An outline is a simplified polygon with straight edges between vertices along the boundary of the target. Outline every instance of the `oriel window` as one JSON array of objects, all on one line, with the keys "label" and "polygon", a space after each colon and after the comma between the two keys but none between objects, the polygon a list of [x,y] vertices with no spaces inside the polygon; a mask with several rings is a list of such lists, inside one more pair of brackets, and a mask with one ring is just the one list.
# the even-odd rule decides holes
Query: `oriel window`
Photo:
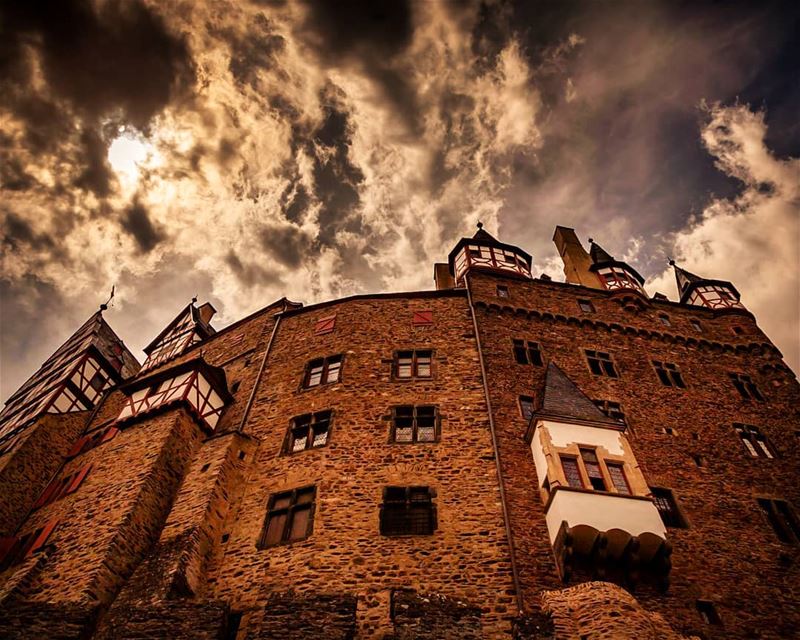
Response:
[{"label": "oriel window", "polygon": [[543,360],[540,345],[536,342],[527,341],[515,339],[513,342],[513,348],[515,360],[518,364],[528,364],[536,366],[543,366]]},{"label": "oriel window", "polygon": [[772,459],[775,457],[772,447],[766,438],[757,427],[739,423],[735,423],[734,428],[751,457]]},{"label": "oriel window", "polygon": [[289,453],[295,453],[306,450],[325,446],[328,442],[331,420],[331,411],[323,411],[310,414],[305,414],[292,419],[285,451]]},{"label": "oriel window", "polygon": [[438,433],[438,416],[436,407],[428,405],[415,406],[408,405],[393,407],[391,441],[397,443],[413,443],[436,442]]},{"label": "oriel window", "polygon": [[269,499],[267,516],[263,532],[258,546],[260,548],[298,541],[309,537],[313,530],[313,514],[315,506],[315,486],[309,486],[289,491],[273,494]]},{"label": "oriel window", "polygon": [[676,364],[653,360],[652,363],[659,379],[663,385],[672,387],[685,388],[686,386],[678,367]]},{"label": "oriel window", "polygon": [[324,358],[315,359],[308,363],[303,386],[307,388],[338,382],[340,378],[342,359],[342,355],[337,355]]},{"label": "oriel window", "polygon": [[745,399],[754,399],[762,402],[764,398],[749,375],[736,373],[729,373],[729,376],[735,387],[740,394]]},{"label": "oriel window", "polygon": [[593,374],[600,376],[606,376],[614,378],[619,378],[614,364],[609,353],[592,350],[585,351],[590,369]]},{"label": "oriel window", "polygon": [[412,487],[403,487],[391,486],[384,489],[383,503],[380,512],[380,531],[382,535],[391,536],[414,535],[432,535],[436,528],[436,511],[434,502],[435,494],[429,487],[420,486]]},{"label": "oriel window", "polygon": [[394,371],[395,377],[401,379],[424,378],[430,378],[432,375],[432,350],[415,350],[411,351],[400,351],[395,354]]}]

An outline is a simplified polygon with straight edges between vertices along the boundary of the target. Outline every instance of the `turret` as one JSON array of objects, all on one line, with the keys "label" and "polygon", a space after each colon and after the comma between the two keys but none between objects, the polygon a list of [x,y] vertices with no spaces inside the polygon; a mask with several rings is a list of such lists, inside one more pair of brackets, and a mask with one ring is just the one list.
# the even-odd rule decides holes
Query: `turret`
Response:
[{"label": "turret", "polygon": [[744,308],[740,301],[740,294],[731,282],[719,280],[702,278],[677,266],[674,260],[669,261],[674,270],[681,303],[707,307],[713,309]]},{"label": "turret", "polygon": [[[505,277],[515,277],[523,279],[531,279],[531,255],[518,247],[500,242],[489,233],[483,229],[483,224],[478,222],[478,231],[470,238],[462,238],[450,253],[448,259],[449,274],[452,276],[455,286],[464,286],[464,276],[472,271],[482,271],[496,273]],[[445,279],[436,271],[437,285]]]},{"label": "turret", "polygon": [[214,334],[215,330],[209,323],[215,312],[214,306],[207,302],[199,307],[194,306],[197,299],[193,299],[190,304],[181,311],[144,350],[148,357],[142,367],[142,371],[152,369],[169,360],[183,353],[190,346]]},{"label": "turret", "polygon": [[590,271],[596,273],[602,287],[609,290],[629,289],[644,294],[644,279],[638,272],[625,262],[617,260],[590,238],[591,247],[590,252],[592,263]]}]

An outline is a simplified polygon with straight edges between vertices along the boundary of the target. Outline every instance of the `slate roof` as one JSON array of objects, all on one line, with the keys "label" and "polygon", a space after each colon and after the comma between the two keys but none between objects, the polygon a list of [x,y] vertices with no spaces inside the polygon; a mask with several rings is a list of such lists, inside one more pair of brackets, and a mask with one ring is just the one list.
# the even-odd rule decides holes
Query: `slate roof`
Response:
[{"label": "slate roof", "polygon": [[537,417],[545,418],[550,417],[612,425],[619,428],[621,423],[605,415],[567,376],[554,362],[548,364],[539,406],[535,413]]}]

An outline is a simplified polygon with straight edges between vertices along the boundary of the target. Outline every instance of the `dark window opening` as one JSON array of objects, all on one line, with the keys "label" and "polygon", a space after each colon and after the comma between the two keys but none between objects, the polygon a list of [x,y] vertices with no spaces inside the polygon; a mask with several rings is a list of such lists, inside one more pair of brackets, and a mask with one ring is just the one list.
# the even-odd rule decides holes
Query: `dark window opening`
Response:
[{"label": "dark window opening", "polygon": [[395,377],[400,379],[423,378],[430,378],[432,375],[432,350],[413,350],[411,351],[400,351],[395,354],[394,365],[394,373]]},{"label": "dark window opening", "polygon": [[705,600],[696,600],[696,606],[697,610],[704,623],[710,625],[721,625],[722,623],[721,619],[713,603]]},{"label": "dark window opening", "polygon": [[580,452],[589,481],[592,488],[597,491],[607,491],[606,485],[596,453],[593,449],[587,449],[581,448]]},{"label": "dark window opening", "polygon": [[585,313],[594,313],[595,311],[593,304],[588,300],[580,299],[578,301],[578,305],[581,311]]},{"label": "dark window opening", "polygon": [[312,360],[307,366],[303,387],[308,388],[315,387],[324,384],[328,384],[338,382],[340,378],[342,359],[341,355],[326,357]]},{"label": "dark window opening", "polygon": [[672,387],[685,388],[686,386],[679,369],[677,365],[670,363],[653,360],[652,363],[660,381],[663,385]]},{"label": "dark window opening", "polygon": [[682,528],[687,528],[685,520],[680,512],[677,503],[671,490],[662,488],[651,487],[651,492],[656,506],[661,516],[662,520],[667,527]]},{"label": "dark window opening", "polygon": [[432,535],[436,528],[436,511],[433,499],[435,495],[429,487],[386,487],[384,490],[383,503],[380,510],[380,534],[388,536],[413,535]]},{"label": "dark window opening", "polygon": [[528,421],[532,418],[534,411],[534,401],[533,397],[527,396],[519,396],[519,404],[521,416]]},{"label": "dark window opening", "polygon": [[306,450],[325,446],[328,442],[332,411],[323,411],[299,416],[292,419],[285,449],[285,453],[295,453]]},{"label": "dark window opening", "polygon": [[735,423],[733,428],[739,436],[745,448],[751,457],[773,459],[775,456],[773,448],[766,438],[757,427],[739,423]]},{"label": "dark window opening", "polygon": [[225,640],[236,640],[241,625],[242,617],[242,612],[235,612],[231,611],[228,615],[225,630],[225,634],[224,636]]},{"label": "dark window opening", "polygon": [[543,359],[541,349],[538,343],[534,342],[514,339],[513,342],[513,349],[515,360],[518,364],[530,364],[536,366],[543,366]]},{"label": "dark window opening", "polygon": [[777,537],[783,542],[794,544],[800,543],[800,523],[794,511],[786,501],[760,498],[756,500],[764,512]]},{"label": "dark window opening", "polygon": [[619,377],[612,360],[610,354],[593,350],[587,350],[585,351],[590,369],[593,374],[600,376],[606,376],[615,378]]},{"label": "dark window opening", "polygon": [[695,331],[702,333],[703,329],[702,330],[702,326],[698,321],[694,320],[690,320],[690,324]]},{"label": "dark window opening", "polygon": [[735,335],[742,335],[744,332],[743,328],[739,326],[736,326],[732,327],[732,330]]},{"label": "dark window opening", "polygon": [[393,408],[391,441],[395,443],[413,443],[436,442],[438,434],[438,414],[436,406],[408,406],[398,406]]},{"label": "dark window opening", "polygon": [[504,298],[508,298],[509,296],[509,291],[507,286],[499,285],[498,285],[496,289],[497,297]]},{"label": "dark window opening", "polygon": [[738,392],[739,392],[744,400],[755,399],[762,402],[764,398],[749,375],[734,373],[729,373],[729,376]]},{"label": "dark window opening", "polygon": [[658,319],[659,317],[659,322],[663,325],[668,327],[671,326],[671,322],[668,316],[664,314],[659,314]]},{"label": "dark window opening", "polygon": [[315,507],[315,486],[311,486],[275,494],[270,497],[268,505],[268,511],[264,527],[259,543],[259,548],[294,542],[308,538],[313,531],[313,515]]}]

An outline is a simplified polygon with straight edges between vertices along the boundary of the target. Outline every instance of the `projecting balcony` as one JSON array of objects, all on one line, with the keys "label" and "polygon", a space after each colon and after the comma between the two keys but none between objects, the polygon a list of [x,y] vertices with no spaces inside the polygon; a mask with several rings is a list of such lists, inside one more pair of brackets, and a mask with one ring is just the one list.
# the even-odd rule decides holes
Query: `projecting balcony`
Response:
[{"label": "projecting balcony", "polygon": [[605,579],[609,573],[620,576],[632,587],[644,573],[655,580],[662,589],[667,589],[670,566],[671,545],[666,541],[666,530],[658,510],[650,498],[566,487],[555,487],[551,493],[546,508],[546,521],[562,579],[567,582],[576,568],[590,571],[595,578]]}]

